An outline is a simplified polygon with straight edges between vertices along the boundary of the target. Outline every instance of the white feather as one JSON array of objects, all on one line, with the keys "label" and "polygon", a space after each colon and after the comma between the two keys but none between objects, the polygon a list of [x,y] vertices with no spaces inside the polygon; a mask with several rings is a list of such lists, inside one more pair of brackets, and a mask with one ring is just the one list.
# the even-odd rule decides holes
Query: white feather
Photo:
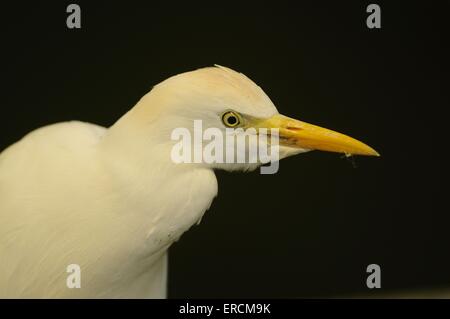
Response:
[{"label": "white feather", "polygon": [[[173,144],[169,134],[174,127],[189,127],[194,119],[203,119],[208,126],[222,125],[218,116],[224,110],[232,108],[250,115],[269,117],[277,112],[271,101],[260,88],[243,75],[222,67],[214,67],[178,75],[161,83],[139,101],[136,106],[109,129],[86,123],[76,122],[61,123],[38,129],[0,154],[0,297],[15,298],[126,298],[166,297],[167,248],[201,218],[217,193],[217,182],[211,166],[191,164],[177,165],[170,160],[170,150]],[[77,263],[81,268],[81,289],[69,289],[66,285],[66,266]]]}]

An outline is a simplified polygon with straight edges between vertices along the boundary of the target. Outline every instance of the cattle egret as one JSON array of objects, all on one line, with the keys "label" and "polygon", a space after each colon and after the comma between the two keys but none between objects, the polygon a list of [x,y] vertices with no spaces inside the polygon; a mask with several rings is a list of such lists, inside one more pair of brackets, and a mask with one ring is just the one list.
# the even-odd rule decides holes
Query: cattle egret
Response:
[{"label": "cattle egret", "polygon": [[[170,155],[175,142],[170,136],[174,128],[192,128],[193,121],[201,120],[204,126],[224,130],[231,127],[252,128],[275,128],[279,130],[279,159],[310,150],[320,150],[352,154],[379,156],[374,149],[348,136],[280,115],[272,102],[262,89],[244,75],[224,67],[214,66],[176,75],[158,84],[127,113],[109,128],[76,121],[54,124],[35,130],[0,154],[0,297],[15,298],[166,298],[167,250],[186,230],[199,221],[217,193],[217,182],[213,169],[236,170],[256,169],[262,163],[174,163]],[[71,279],[79,282],[75,287],[68,284],[71,275],[79,276]]]}]

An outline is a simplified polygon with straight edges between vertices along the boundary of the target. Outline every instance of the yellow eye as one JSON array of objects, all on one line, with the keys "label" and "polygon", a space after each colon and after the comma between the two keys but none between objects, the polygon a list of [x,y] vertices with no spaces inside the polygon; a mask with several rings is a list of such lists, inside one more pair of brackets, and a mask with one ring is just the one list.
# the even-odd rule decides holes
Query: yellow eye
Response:
[{"label": "yellow eye", "polygon": [[222,116],[222,120],[225,125],[229,127],[235,127],[239,125],[240,123],[240,118],[238,114],[232,111],[227,111],[229,112],[225,112]]}]

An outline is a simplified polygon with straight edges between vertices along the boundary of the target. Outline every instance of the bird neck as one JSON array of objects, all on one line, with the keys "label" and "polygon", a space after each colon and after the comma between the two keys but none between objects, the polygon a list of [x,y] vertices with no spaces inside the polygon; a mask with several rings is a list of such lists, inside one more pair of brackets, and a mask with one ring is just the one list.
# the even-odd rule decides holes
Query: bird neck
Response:
[{"label": "bird neck", "polygon": [[133,114],[127,114],[108,130],[100,143],[99,150],[115,194],[114,198],[119,204],[124,206],[135,224],[137,232],[156,238],[161,238],[161,248],[169,245],[185,231],[200,219],[217,193],[217,181],[213,169],[187,164],[176,164],[170,159],[171,145],[167,143],[157,143],[154,134],[149,130],[143,131],[132,118]]}]

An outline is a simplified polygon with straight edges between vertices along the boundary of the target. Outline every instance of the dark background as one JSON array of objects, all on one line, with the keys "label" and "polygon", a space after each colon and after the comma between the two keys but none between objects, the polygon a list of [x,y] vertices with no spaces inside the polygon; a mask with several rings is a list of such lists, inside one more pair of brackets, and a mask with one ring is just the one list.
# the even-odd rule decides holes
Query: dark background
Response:
[{"label": "dark background", "polygon": [[374,262],[382,267],[382,292],[406,291],[450,286],[449,215],[444,177],[447,164],[449,84],[448,76],[449,2],[377,1],[382,11],[382,28],[378,30],[365,27],[367,1],[216,2],[185,2],[77,1],[82,11],[82,30],[69,30],[66,26],[66,2],[31,2],[1,6],[1,109],[0,151],[33,129],[55,122],[75,119],[110,126],[155,84],[172,75],[217,63],[243,72],[261,86],[271,98],[281,113],[346,133],[368,143],[381,153],[381,158],[356,157],[353,161],[331,153],[313,152],[282,160],[278,174],[269,175],[217,172],[220,193],[198,227],[192,227],[170,251],[169,297],[318,297],[375,294],[366,287],[366,266]]}]

